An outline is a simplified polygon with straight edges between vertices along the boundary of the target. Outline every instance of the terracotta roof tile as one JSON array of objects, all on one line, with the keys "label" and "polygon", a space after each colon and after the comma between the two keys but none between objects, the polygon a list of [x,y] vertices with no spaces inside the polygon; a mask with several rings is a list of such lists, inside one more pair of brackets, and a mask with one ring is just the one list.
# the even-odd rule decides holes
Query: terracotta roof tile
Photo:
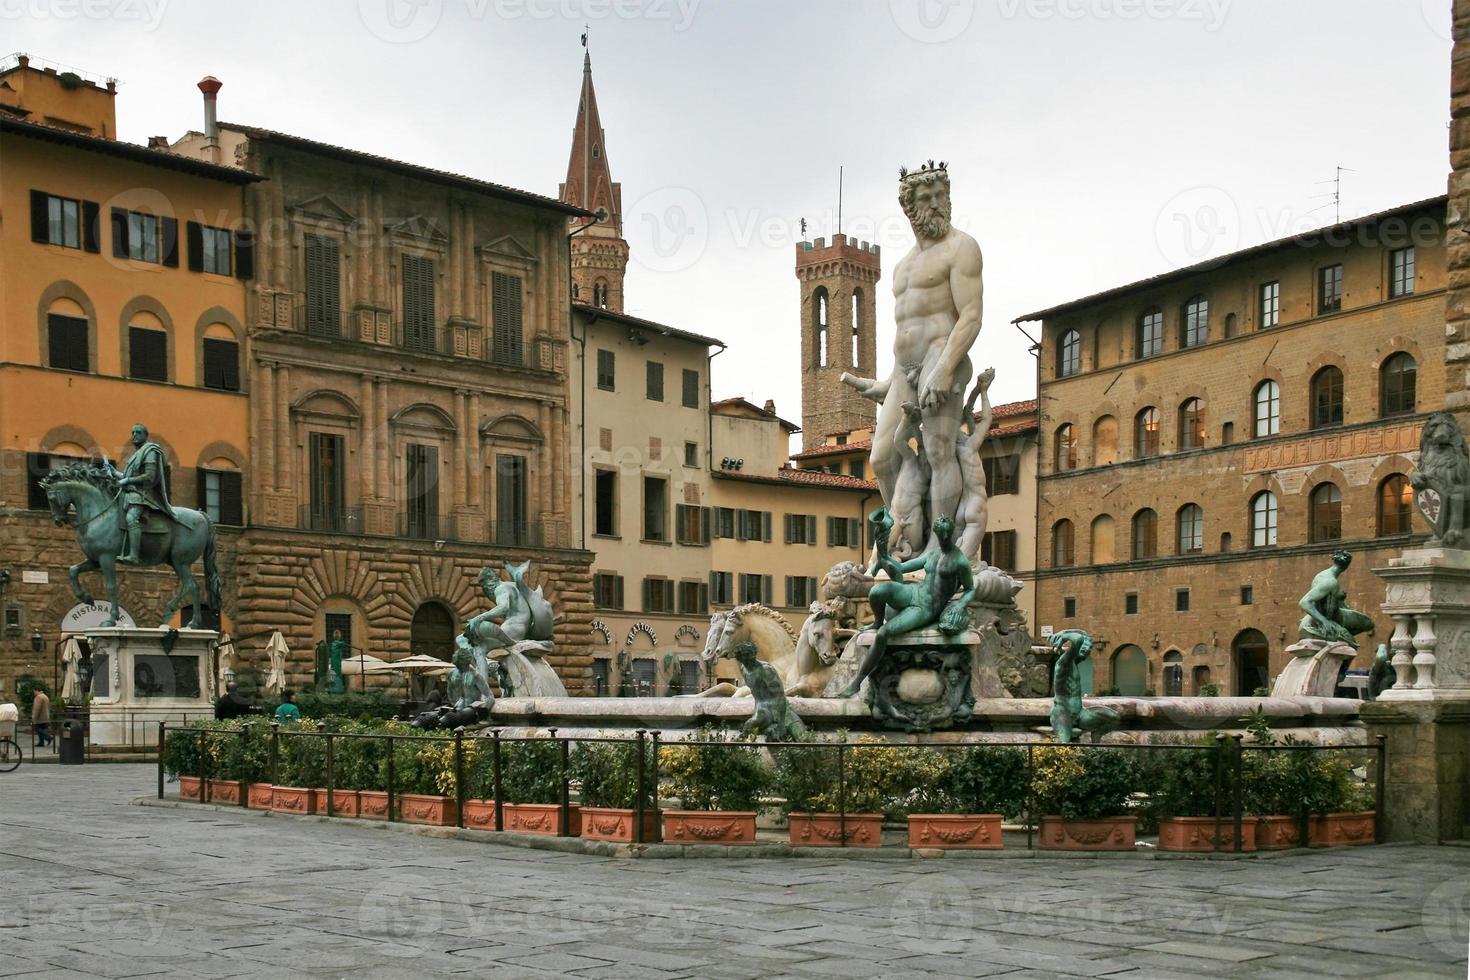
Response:
[{"label": "terracotta roof tile", "polygon": [[816,488],[876,492],[878,488],[875,482],[840,474],[833,474],[822,471],[797,469],[783,466],[774,476],[724,471],[715,471],[714,478],[757,483],[808,486]]},{"label": "terracotta roof tile", "polygon": [[[988,438],[1018,434],[1038,428],[1036,420],[1023,421],[1004,426],[993,425],[995,420],[1035,414],[1039,408],[1039,400],[1031,399],[994,406],[992,410],[992,427]],[[847,455],[856,451],[868,451],[871,447],[871,439],[853,441],[840,445],[826,445],[794,454],[792,459],[808,459]]]}]

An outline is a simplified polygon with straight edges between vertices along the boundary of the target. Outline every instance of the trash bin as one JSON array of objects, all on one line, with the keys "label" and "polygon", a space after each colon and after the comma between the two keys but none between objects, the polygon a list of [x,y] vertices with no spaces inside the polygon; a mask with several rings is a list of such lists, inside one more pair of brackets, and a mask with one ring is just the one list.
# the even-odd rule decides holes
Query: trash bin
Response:
[{"label": "trash bin", "polygon": [[62,722],[59,740],[59,763],[65,765],[80,765],[85,763],[85,745],[84,726],[81,721],[74,719],[67,719]]}]

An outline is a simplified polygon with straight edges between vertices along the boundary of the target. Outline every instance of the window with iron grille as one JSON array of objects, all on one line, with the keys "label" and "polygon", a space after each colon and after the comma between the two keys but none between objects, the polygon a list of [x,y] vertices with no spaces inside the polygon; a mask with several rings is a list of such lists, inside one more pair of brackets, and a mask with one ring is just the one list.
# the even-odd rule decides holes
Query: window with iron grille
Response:
[{"label": "window with iron grille", "polygon": [[238,391],[240,387],[239,380],[239,345],[233,341],[215,338],[204,338],[202,347],[204,378],[204,387],[229,391]]},{"label": "window with iron grille", "polygon": [[593,658],[592,667],[593,697],[609,697],[611,692],[610,686],[611,668],[610,661],[606,658]]},{"label": "window with iron grille", "polygon": [[1390,256],[1390,283],[1389,296],[1395,298],[1409,295],[1414,292],[1416,256],[1414,247],[1407,247],[1391,251]]},{"label": "window with iron grille", "polygon": [[53,368],[73,371],[86,372],[90,370],[88,324],[86,319],[53,313],[48,315],[48,365]]},{"label": "window with iron grille", "polygon": [[403,344],[408,349],[431,352],[436,350],[435,328],[434,263],[432,258],[405,254],[402,258],[403,304]]},{"label": "window with iron grille", "polygon": [[306,307],[306,331],[311,334],[336,337],[340,335],[340,265],[339,244],[335,239],[307,233],[304,237],[304,260]]},{"label": "window with iron grille", "polygon": [[683,694],[692,694],[698,692],[703,685],[703,677],[700,663],[695,660],[683,659],[678,662],[679,678]]},{"label": "window with iron grille", "polygon": [[1063,601],[1063,614],[1065,618],[1075,618],[1077,611],[1077,601],[1075,597],[1065,597]]},{"label": "window with iron grille", "polygon": [[160,381],[168,381],[167,350],[167,335],[164,331],[134,326],[129,328],[129,376],[134,379]]},{"label": "window with iron grille", "polygon": [[1339,311],[1341,307],[1343,288],[1343,265],[1335,264],[1320,269],[1318,275],[1318,313],[1329,313]]},{"label": "window with iron grille", "polygon": [[520,276],[495,271],[492,276],[493,310],[493,341],[492,356],[495,362],[503,365],[518,366],[524,364],[523,349],[523,302],[524,284]]},{"label": "window with iron grille", "polygon": [[1249,585],[1242,585],[1240,588],[1240,605],[1253,605],[1253,586]]},{"label": "window with iron grille", "polygon": [[682,369],[682,406],[690,408],[700,408],[700,376],[698,371],[690,369]]},{"label": "window with iron grille", "polygon": [[1138,613],[1139,604],[1138,601],[1138,593],[1135,592],[1125,593],[1125,615],[1134,615]]},{"label": "window with iron grille", "polygon": [[1187,589],[1176,589],[1175,596],[1175,608],[1177,612],[1187,612],[1190,608],[1190,591]]},{"label": "window with iron grille", "polygon": [[597,355],[597,385],[600,390],[615,391],[615,352],[598,348]]}]

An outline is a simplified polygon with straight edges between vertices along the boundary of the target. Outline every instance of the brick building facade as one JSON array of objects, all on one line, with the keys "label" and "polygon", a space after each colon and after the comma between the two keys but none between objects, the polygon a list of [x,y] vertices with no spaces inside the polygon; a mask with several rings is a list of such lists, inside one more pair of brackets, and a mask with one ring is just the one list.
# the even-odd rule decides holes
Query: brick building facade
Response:
[{"label": "brick building facade", "polygon": [[[1087,628],[1098,641],[1097,689],[1194,694],[1211,684],[1225,694],[1249,694],[1279,673],[1297,633],[1299,597],[1336,548],[1347,547],[1356,559],[1345,581],[1354,607],[1374,611],[1382,591],[1370,570],[1423,538],[1404,478],[1414,468],[1422,419],[1445,403],[1445,198],[1437,198],[1259,247],[1022,317],[1043,322],[1039,372],[1041,447],[1038,517],[1038,626]],[[1373,646],[1365,643],[1358,666],[1367,665]]]},{"label": "brick building facade", "polygon": [[803,451],[821,447],[830,437],[844,436],[858,430],[871,429],[876,418],[876,404],[840,381],[845,371],[868,379],[876,376],[876,285],[881,274],[881,248],[837,234],[829,245],[822,239],[797,243],[795,269],[800,285],[800,300]]}]

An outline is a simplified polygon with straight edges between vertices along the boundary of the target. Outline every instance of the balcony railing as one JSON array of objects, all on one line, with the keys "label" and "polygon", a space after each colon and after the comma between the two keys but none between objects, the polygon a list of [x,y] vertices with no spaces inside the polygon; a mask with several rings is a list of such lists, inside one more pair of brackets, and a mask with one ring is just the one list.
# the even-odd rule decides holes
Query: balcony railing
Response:
[{"label": "balcony railing", "polygon": [[545,542],[545,526],[524,521],[497,521],[490,524],[491,544],[524,547],[543,547]]},{"label": "balcony railing", "polygon": [[307,505],[300,508],[299,527],[308,530],[335,533],[350,533],[357,534],[363,532],[363,516],[361,507],[325,508],[318,508]]},{"label": "balcony railing", "polygon": [[415,512],[399,512],[397,522],[398,536],[421,540],[440,540],[450,537],[449,526],[452,522],[442,521],[438,514],[413,513]]}]

